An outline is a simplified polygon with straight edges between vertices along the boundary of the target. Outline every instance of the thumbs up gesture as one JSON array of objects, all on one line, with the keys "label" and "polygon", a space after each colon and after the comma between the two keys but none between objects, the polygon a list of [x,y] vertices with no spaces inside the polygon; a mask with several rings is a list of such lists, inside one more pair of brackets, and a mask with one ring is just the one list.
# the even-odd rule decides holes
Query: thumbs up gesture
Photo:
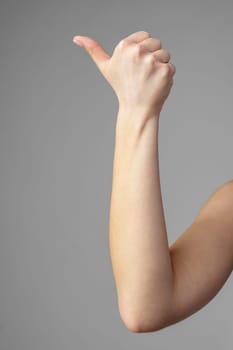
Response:
[{"label": "thumbs up gesture", "polygon": [[156,38],[152,38],[148,32],[144,31],[138,31],[121,40],[115,48],[111,57],[97,41],[85,36],[75,36],[72,42],[84,47],[104,77],[109,83],[115,92],[118,99],[119,104],[124,110],[131,111],[139,110],[143,113],[144,117],[159,116],[164,103],[170,92],[173,82],[173,77],[176,71],[175,65],[169,63],[170,57],[169,51],[162,49],[162,44],[160,40]]}]

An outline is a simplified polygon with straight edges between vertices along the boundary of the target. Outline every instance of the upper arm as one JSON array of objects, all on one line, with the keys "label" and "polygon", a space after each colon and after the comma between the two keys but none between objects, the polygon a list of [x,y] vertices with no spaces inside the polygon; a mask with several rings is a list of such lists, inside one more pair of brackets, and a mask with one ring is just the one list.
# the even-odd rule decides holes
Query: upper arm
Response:
[{"label": "upper arm", "polygon": [[228,278],[233,268],[233,181],[228,181],[216,190],[210,197],[200,211],[194,221],[178,239],[169,247],[174,273],[174,282],[173,297],[171,305],[171,311],[169,315],[167,325],[176,323],[186,318],[203,307],[217,294]]}]

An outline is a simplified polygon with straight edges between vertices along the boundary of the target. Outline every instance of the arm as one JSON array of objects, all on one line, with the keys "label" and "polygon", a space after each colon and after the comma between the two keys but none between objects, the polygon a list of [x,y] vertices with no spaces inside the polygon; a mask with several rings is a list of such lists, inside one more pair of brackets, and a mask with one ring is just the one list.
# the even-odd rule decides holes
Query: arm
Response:
[{"label": "arm", "polygon": [[[159,177],[158,136],[159,118],[152,119],[144,125],[126,122],[122,111],[119,111],[115,146],[110,217],[110,250],[114,275],[117,289],[119,309],[122,319],[129,330],[136,332],[148,332],[155,331],[182,320],[197,311],[205,305],[216,295],[231,273],[233,266],[233,181],[229,181],[216,190],[203,206],[193,222],[171,247],[168,247],[167,235],[164,217]],[[132,111],[133,116],[137,117],[137,111]]]},{"label": "arm", "polygon": [[[128,117],[120,109],[118,116],[116,134],[110,214],[110,224],[109,231],[111,260],[117,289],[119,309],[122,318],[128,328],[133,331],[157,327],[166,318],[170,308],[173,288],[173,276],[172,265],[169,250],[162,202],[159,175],[158,141],[159,117],[151,118],[145,125],[135,123],[136,119],[140,120],[137,110]],[[133,119],[133,123],[125,122],[131,118]]]},{"label": "arm", "polygon": [[224,283],[232,270],[233,260],[233,180],[225,184],[213,194],[200,211],[195,220],[170,248],[168,244],[159,179],[158,132],[160,111],[172,85],[175,66],[169,63],[170,55],[168,51],[162,49],[160,41],[150,37],[148,32],[136,32],[118,43],[111,58],[97,42],[90,38],[78,36],[74,38],[74,42],[82,44],[116,93],[120,107],[117,120],[109,224],[110,253],[117,291],[119,308],[123,321],[131,331],[144,332],[158,330],[187,317],[205,305],[214,296]]},{"label": "arm", "polygon": [[135,330],[142,326],[146,328],[165,317],[168,311],[172,293],[173,276],[165,225],[159,180],[158,163],[158,125],[160,112],[173,84],[173,76],[176,70],[174,65],[169,63],[170,53],[162,48],[160,40],[151,37],[148,32],[141,31],[130,35],[119,43],[110,57],[97,42],[90,38],[78,36],[74,37],[74,42],[82,44],[93,59],[97,66],[113,88],[117,96],[120,105],[116,128],[116,141],[109,229],[110,249],[113,271],[116,282],[120,312],[126,324],[130,329]]}]

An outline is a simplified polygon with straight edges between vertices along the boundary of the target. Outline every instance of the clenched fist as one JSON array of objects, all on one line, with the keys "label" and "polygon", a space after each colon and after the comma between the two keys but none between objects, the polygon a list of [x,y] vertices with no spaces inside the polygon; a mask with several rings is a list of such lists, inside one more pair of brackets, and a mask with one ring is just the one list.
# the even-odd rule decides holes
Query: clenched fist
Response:
[{"label": "clenched fist", "polygon": [[160,39],[152,38],[148,32],[140,31],[132,34],[120,41],[114,50],[112,56],[108,55],[99,43],[88,37],[82,36],[74,36],[73,41],[77,44],[84,47],[91,57],[104,77],[109,83],[115,92],[120,106],[127,110],[139,110],[143,112],[144,116],[150,117],[159,115],[165,101],[168,96],[173,83],[173,77],[176,71],[175,65],[169,63],[170,57],[170,53],[166,50],[162,49],[162,45]]}]

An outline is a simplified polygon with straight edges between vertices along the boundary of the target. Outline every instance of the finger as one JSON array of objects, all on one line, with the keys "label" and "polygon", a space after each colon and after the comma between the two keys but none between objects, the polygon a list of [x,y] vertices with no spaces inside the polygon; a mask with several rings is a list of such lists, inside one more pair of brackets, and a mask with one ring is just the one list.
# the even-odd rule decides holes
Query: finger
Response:
[{"label": "finger", "polygon": [[162,49],[160,49],[158,50],[154,52],[153,51],[153,55],[157,58],[158,58],[158,60],[164,63],[168,63],[171,57],[170,52],[166,50]]},{"label": "finger", "polygon": [[110,57],[110,56],[102,47],[98,42],[89,37],[81,36],[76,36],[73,38],[73,42],[84,47],[86,51],[87,51],[94,62],[101,72],[103,73],[107,62],[109,61]]},{"label": "finger", "polygon": [[137,32],[136,32],[126,37],[125,40],[130,41],[136,43],[138,43],[150,37],[150,34],[148,32],[144,31],[139,31]]},{"label": "finger", "polygon": [[162,44],[160,40],[156,38],[155,38],[150,37],[146,39],[141,42],[140,41],[140,46],[144,48],[145,48],[146,51],[153,52],[161,49]]}]

